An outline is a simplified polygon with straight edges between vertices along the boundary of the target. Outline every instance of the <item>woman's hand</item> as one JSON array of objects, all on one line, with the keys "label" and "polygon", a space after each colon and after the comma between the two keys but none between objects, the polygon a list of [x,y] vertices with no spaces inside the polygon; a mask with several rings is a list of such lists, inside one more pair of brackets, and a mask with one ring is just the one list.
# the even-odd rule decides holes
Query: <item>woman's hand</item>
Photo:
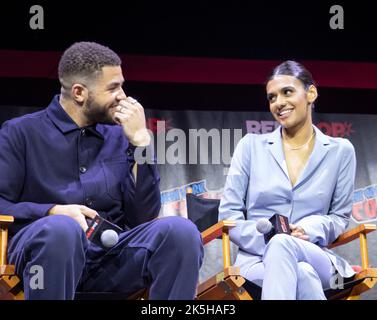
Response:
[{"label": "woman's hand", "polygon": [[297,238],[308,241],[309,240],[309,236],[305,233],[305,230],[301,227],[297,225],[291,224],[290,223],[291,232],[291,236],[297,237]]}]

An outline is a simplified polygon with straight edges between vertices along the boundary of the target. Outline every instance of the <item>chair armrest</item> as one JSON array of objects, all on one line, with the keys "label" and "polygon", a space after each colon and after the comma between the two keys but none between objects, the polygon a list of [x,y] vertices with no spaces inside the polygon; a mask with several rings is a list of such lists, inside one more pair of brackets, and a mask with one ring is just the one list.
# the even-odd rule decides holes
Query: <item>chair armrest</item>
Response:
[{"label": "chair armrest", "polygon": [[14,217],[12,216],[4,215],[0,215],[0,226],[6,226],[14,222]]},{"label": "chair armrest", "polygon": [[376,230],[377,226],[373,224],[362,224],[340,235],[335,242],[328,246],[329,249],[348,243],[356,239],[361,235],[359,234],[363,234],[365,235]]},{"label": "chair armrest", "polygon": [[222,247],[223,253],[224,269],[229,267],[231,262],[230,253],[230,246],[229,229],[236,226],[236,222],[228,220],[222,220],[217,223],[211,227],[207,229],[201,233],[204,245],[222,235]]},{"label": "chair armrest", "polygon": [[8,216],[0,215],[0,224],[7,223],[9,224],[10,223],[14,222],[14,220],[13,216]]},{"label": "chair armrest", "polygon": [[6,255],[7,255],[8,232],[8,225],[14,222],[14,217],[12,216],[0,215],[0,266],[6,265],[7,263]]},{"label": "chair armrest", "polygon": [[217,223],[204,231],[201,233],[204,245],[217,238],[221,236],[222,236],[223,231],[227,231],[231,228],[236,226],[236,222],[235,221],[227,220],[222,220]]}]

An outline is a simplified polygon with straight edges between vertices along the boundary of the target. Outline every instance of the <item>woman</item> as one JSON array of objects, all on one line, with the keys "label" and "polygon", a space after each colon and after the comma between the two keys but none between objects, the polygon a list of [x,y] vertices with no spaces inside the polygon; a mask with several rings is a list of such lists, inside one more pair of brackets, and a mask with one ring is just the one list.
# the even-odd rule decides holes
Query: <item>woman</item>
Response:
[{"label": "woman", "polygon": [[[271,113],[280,125],[274,132],[260,135],[248,134],[239,142],[234,153],[219,210],[219,220],[236,220],[236,227],[230,231],[231,240],[239,246],[239,252],[235,264],[240,266],[241,273],[245,278],[262,286],[262,299],[325,299],[324,289],[336,286],[340,279],[352,277],[355,273],[347,262],[326,248],[330,244],[347,228],[352,208],[352,201],[356,164],[354,148],[348,140],[326,136],[312,124],[312,109],[317,96],[317,89],[310,73],[305,67],[294,61],[286,61],[275,68],[268,80],[266,89]],[[276,235],[266,244],[263,235],[256,230],[256,222],[262,218],[269,218],[276,213],[287,216],[291,226],[291,235],[281,234]]]}]

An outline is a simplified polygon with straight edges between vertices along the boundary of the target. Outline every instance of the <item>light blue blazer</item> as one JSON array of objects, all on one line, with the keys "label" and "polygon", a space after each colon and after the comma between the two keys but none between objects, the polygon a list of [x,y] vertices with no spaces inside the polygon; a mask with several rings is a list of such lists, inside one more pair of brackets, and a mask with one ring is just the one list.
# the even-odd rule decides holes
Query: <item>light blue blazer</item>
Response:
[{"label": "light blue blazer", "polygon": [[248,134],[242,138],[235,149],[225,186],[219,209],[219,220],[236,220],[236,227],[230,231],[231,240],[240,247],[235,264],[245,270],[254,264],[262,261],[262,257],[266,246],[263,235],[256,230],[256,222],[261,218],[270,218],[273,214],[277,213],[287,216],[290,222],[303,227],[312,242],[323,248],[342,277],[349,277],[355,274],[350,265],[342,258],[324,247],[330,244],[345,230],[348,225],[352,209],[352,202],[356,165],[356,160],[354,148],[348,140],[341,138],[334,138],[324,135],[318,128],[314,127],[316,134],[315,145],[307,163],[293,188],[289,178],[282,145],[281,132],[281,126],[271,133],[258,135],[254,134]]}]

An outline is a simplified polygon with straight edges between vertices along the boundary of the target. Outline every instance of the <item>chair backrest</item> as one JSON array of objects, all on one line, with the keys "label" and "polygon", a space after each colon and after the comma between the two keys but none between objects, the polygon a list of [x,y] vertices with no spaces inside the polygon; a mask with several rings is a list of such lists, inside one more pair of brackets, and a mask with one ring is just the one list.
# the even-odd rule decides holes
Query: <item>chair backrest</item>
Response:
[{"label": "chair backrest", "polygon": [[218,222],[218,208],[219,210],[220,199],[210,199],[204,198],[190,193],[186,194],[187,212],[188,219],[190,219],[197,227],[200,232],[201,232],[210,227]]}]

